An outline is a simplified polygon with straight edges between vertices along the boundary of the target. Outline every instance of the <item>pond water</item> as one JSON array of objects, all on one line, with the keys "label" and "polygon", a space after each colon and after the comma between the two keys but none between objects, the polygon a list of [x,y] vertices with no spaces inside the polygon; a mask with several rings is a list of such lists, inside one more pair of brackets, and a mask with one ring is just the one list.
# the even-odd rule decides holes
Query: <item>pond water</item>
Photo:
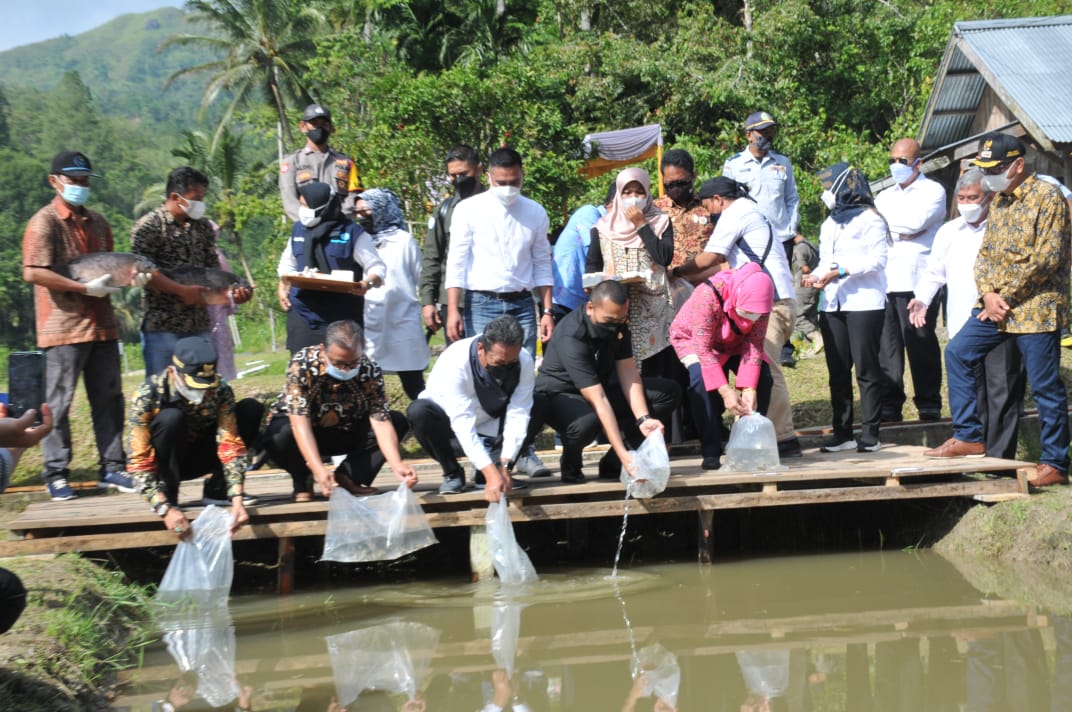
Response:
[{"label": "pond water", "polygon": [[325,711],[366,710],[473,712],[501,709],[533,712],[609,710],[802,711],[1072,710],[1072,605],[1065,605],[1068,580],[1056,580],[1039,600],[1027,601],[1015,591],[1031,589],[1023,572],[973,569],[926,551],[765,558],[709,565],[622,566],[615,580],[608,569],[543,570],[536,584],[507,592],[496,582],[469,584],[453,579],[303,592],[293,596],[234,597],[227,606],[165,614],[162,641],[149,649],[113,708],[156,711],[166,697],[180,710],[228,709]]}]

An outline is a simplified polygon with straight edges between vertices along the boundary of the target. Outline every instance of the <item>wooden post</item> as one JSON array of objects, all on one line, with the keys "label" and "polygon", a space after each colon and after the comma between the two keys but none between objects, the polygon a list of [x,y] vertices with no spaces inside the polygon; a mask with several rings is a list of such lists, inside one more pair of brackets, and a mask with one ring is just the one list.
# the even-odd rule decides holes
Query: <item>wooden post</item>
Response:
[{"label": "wooden post", "polygon": [[713,510],[698,509],[697,513],[698,517],[698,562],[702,564],[712,564],[713,542],[712,530],[713,520]]},{"label": "wooden post", "polygon": [[278,542],[277,581],[277,592],[288,596],[294,592],[295,556],[295,547],[293,537],[279,537]]},{"label": "wooden post", "polygon": [[471,579],[474,583],[483,580],[491,580],[495,574],[487,529],[486,525],[471,525],[469,529],[470,538],[469,542],[470,553]]}]

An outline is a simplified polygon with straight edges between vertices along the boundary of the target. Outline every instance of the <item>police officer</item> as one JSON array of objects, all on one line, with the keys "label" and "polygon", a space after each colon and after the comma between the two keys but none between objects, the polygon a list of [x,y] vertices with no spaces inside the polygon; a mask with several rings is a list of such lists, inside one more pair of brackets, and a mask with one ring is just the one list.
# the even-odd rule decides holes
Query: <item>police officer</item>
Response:
[{"label": "police officer", "polygon": [[328,140],[333,131],[330,111],[316,103],[306,107],[298,127],[306,138],[306,144],[300,149],[286,156],[280,164],[279,184],[285,213],[292,223],[299,220],[299,207],[298,186],[314,181],[326,183],[332,186],[337,193],[345,197],[342,206],[343,214],[353,217],[356,198],[363,190],[357,166],[352,159],[328,146]]}]

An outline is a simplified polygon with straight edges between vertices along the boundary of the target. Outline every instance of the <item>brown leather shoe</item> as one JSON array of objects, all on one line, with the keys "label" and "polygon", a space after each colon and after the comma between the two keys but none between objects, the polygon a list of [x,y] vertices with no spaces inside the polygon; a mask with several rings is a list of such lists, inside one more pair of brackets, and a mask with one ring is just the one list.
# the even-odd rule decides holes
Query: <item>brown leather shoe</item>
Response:
[{"label": "brown leather shoe", "polygon": [[925,457],[934,458],[977,458],[985,456],[985,447],[983,443],[970,443],[958,440],[954,438],[950,438],[938,447],[927,450],[923,453]]},{"label": "brown leather shoe", "polygon": [[1035,479],[1028,483],[1035,488],[1042,488],[1057,485],[1069,485],[1069,478],[1065,475],[1061,474],[1057,469],[1048,464],[1042,463],[1037,466]]}]

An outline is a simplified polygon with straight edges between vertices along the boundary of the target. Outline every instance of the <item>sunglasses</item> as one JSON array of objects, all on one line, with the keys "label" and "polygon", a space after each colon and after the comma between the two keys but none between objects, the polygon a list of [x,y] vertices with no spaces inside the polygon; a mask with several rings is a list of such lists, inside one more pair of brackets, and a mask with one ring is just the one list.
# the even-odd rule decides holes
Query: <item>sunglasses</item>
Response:
[{"label": "sunglasses", "polygon": [[895,163],[899,163],[903,165],[914,165],[919,159],[910,159],[903,157],[891,157],[889,160],[889,164],[892,165]]},{"label": "sunglasses", "polygon": [[992,167],[980,169],[986,175],[999,175],[1005,173],[1015,160],[1000,163]]}]

